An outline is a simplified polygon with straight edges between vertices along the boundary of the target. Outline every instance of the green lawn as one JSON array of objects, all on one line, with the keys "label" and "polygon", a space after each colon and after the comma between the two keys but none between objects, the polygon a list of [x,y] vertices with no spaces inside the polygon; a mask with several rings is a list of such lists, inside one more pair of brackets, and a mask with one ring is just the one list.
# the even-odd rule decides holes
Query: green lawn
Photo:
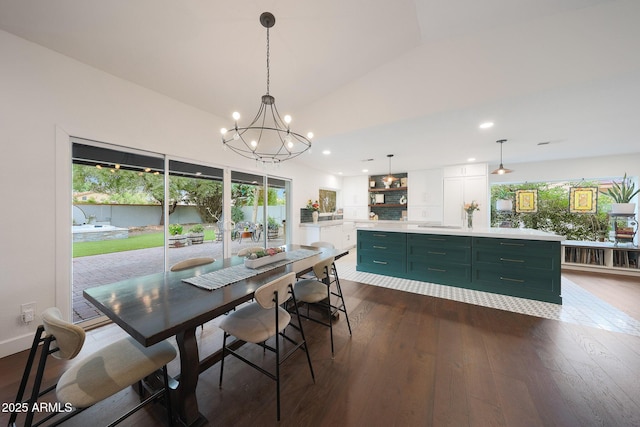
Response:
[{"label": "green lawn", "polygon": [[[135,236],[131,236],[125,239],[119,239],[90,242],[81,242],[73,244],[73,257],[79,257],[102,254],[157,247],[161,247],[164,243],[164,233],[160,232],[156,233],[148,233]],[[215,240],[215,230],[205,230],[205,240]]]}]

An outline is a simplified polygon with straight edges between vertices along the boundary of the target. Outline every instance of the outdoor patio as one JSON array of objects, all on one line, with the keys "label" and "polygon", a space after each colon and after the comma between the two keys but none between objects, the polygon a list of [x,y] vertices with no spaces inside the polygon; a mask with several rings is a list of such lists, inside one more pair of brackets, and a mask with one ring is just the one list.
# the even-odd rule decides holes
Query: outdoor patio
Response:
[{"label": "outdoor patio", "polygon": [[[87,288],[115,282],[134,277],[157,273],[163,271],[164,265],[164,247],[151,248],[75,258],[73,258],[73,278],[74,282],[72,292],[73,318],[74,324],[103,315],[83,297],[83,290]],[[223,251],[223,242],[210,240],[203,243],[177,248],[168,248],[169,265],[189,258],[206,256],[218,259],[222,257]],[[250,239],[238,239],[231,242],[233,254],[244,247],[261,246],[263,242],[255,242]],[[268,246],[272,247],[284,245],[284,235],[268,240]]]}]

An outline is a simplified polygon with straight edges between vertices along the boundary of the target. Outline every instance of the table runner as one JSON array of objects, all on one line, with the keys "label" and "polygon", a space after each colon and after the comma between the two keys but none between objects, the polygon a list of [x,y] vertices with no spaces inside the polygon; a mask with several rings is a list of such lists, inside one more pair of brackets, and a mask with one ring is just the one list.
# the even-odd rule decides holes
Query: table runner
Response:
[{"label": "table runner", "polygon": [[304,249],[298,249],[286,253],[286,259],[272,263],[253,269],[247,267],[242,264],[226,268],[209,273],[182,280],[183,282],[208,290],[213,290],[257,275],[262,273],[293,262],[299,260],[313,256],[321,252],[320,251]]}]

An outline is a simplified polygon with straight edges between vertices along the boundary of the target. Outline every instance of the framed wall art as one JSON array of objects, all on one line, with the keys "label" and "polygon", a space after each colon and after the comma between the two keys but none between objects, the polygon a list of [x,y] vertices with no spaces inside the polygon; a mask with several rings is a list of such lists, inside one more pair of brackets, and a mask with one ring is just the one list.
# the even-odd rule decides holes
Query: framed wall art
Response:
[{"label": "framed wall art", "polygon": [[596,213],[597,209],[597,201],[598,187],[571,187],[569,194],[569,211],[572,213]]},{"label": "framed wall art", "polygon": [[533,189],[529,190],[516,190],[516,212],[521,213],[533,213],[537,212],[538,193],[538,189]]},{"label": "framed wall art", "polygon": [[336,208],[336,191],[327,189],[319,189],[319,199],[318,199],[320,206],[320,213],[331,213],[335,212]]}]

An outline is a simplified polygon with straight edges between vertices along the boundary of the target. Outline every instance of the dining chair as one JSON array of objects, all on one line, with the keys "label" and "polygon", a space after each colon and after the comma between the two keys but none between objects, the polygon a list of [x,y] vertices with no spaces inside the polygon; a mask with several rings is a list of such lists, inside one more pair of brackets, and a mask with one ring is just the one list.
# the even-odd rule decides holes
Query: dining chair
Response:
[{"label": "dining chair", "polygon": [[179,271],[198,266],[209,264],[215,262],[215,258],[209,257],[198,257],[194,258],[191,258],[178,262],[174,264],[170,267],[170,271]]},{"label": "dining chair", "polygon": [[[300,339],[296,341],[285,333],[285,328],[290,324],[291,314],[281,306],[295,297],[294,288],[296,281],[295,273],[292,272],[259,287],[254,293],[255,301],[232,313],[223,319],[219,326],[224,332],[223,337],[222,358],[220,368],[220,378],[219,387],[222,387],[222,382],[226,355],[230,354],[246,363],[263,374],[276,381],[277,407],[277,420],[280,421],[280,365],[298,350],[304,351],[306,355],[313,382],[315,383],[315,377],[307,345],[298,310],[295,310],[299,326],[294,327],[300,332]],[[265,369],[248,359],[232,348],[233,343],[227,345],[227,338],[233,336],[239,340],[259,345],[265,350],[269,350],[275,354],[275,372]],[[293,345],[284,355],[281,346],[287,342]],[[275,336],[274,345],[269,345],[266,341]],[[284,338],[281,345],[279,337]]]},{"label": "dining chair", "polygon": [[[345,316],[350,336],[352,332],[344,298],[335,264],[335,258],[331,257],[317,263],[313,267],[314,278],[303,278],[296,283],[296,293],[295,303],[296,309],[300,303],[306,304],[307,308],[307,313],[300,316],[330,328],[331,351],[332,359],[334,356],[333,319],[339,312],[343,312]],[[312,304],[320,309],[320,316],[312,316],[309,309]],[[324,316],[328,316],[325,321]]]},{"label": "dining chair", "polygon": [[[53,307],[42,312],[42,324],[37,329],[15,401],[16,405],[27,403],[25,427],[37,426],[52,419],[50,426],[59,425],[97,403],[104,400],[120,391],[137,384],[141,402],[108,425],[113,426],[119,423],[147,404],[163,397],[167,412],[167,421],[170,426],[173,421],[169,389],[169,380],[166,365],[176,357],[176,349],[166,341],[145,348],[131,337],[123,338],[113,342],[71,365],[60,377],[56,383],[41,391],[45,368],[49,356],[59,359],[70,360],[75,358],[82,349],[85,339],[85,331],[80,327],[63,320],[59,308]],[[56,408],[63,412],[52,412],[34,423],[34,407],[37,407],[38,399],[55,389],[58,402]],[[26,403],[22,400],[31,375],[38,348],[42,348],[30,396]],[[157,372],[161,372],[162,386],[153,389],[141,380],[147,377],[156,378]],[[9,425],[15,425],[18,413],[11,413]],[[87,425],[91,424],[92,420],[86,420]]]}]

